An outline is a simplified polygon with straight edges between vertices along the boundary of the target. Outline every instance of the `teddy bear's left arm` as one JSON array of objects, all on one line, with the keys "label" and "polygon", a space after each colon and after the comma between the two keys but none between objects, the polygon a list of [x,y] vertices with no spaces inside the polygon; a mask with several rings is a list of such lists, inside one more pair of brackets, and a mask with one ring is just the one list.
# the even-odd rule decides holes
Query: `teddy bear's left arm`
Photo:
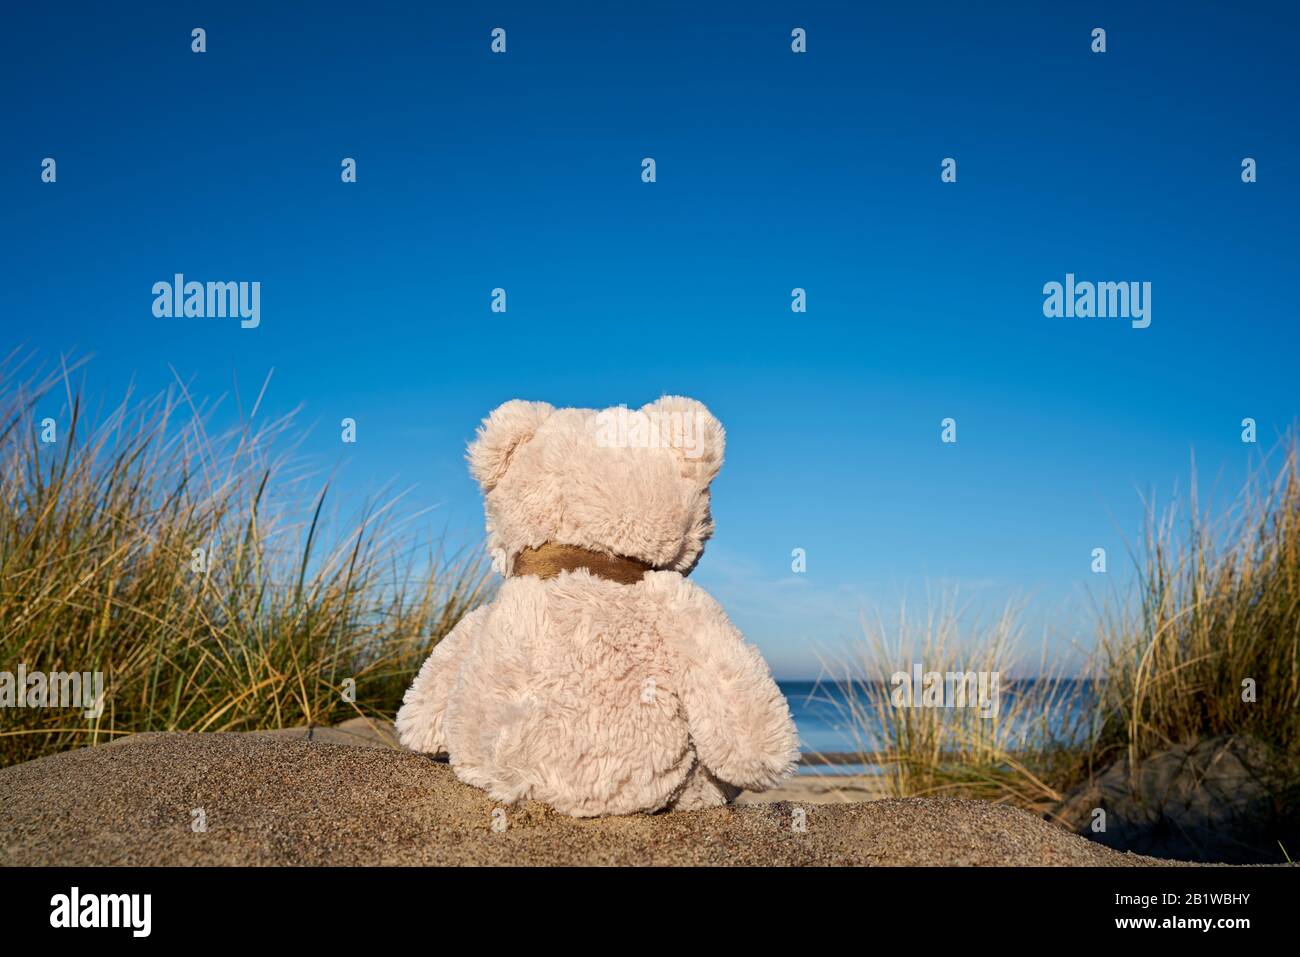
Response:
[{"label": "teddy bear's left arm", "polygon": [[744,790],[760,791],[772,786],[792,771],[799,754],[797,734],[786,700],[777,687],[758,649],[746,641],[716,601],[696,586],[687,585],[686,604],[690,611],[683,623],[687,625],[675,645],[683,670],[681,686],[690,732],[700,759],[718,778]]},{"label": "teddy bear's left arm", "polygon": [[436,754],[445,753],[448,749],[442,722],[448,699],[458,677],[461,659],[481,627],[489,609],[489,605],[483,605],[466,615],[433,649],[405,694],[395,722],[400,744],[412,751]]}]

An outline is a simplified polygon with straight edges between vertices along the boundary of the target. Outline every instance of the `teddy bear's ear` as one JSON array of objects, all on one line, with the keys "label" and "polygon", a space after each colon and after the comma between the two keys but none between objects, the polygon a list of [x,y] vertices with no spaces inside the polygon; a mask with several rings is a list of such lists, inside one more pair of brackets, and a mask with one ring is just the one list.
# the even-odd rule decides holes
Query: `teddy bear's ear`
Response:
[{"label": "teddy bear's ear", "polygon": [[476,439],[469,445],[467,457],[471,474],[479,483],[484,493],[490,492],[506,474],[512,456],[519,446],[533,436],[554,409],[548,403],[511,400],[492,411],[479,427]]},{"label": "teddy bear's ear", "polygon": [[707,485],[715,478],[723,462],[725,447],[725,430],[702,402],[682,396],[665,396],[644,406],[641,411],[656,420],[661,435],[670,436],[669,447],[678,455],[683,475]]}]

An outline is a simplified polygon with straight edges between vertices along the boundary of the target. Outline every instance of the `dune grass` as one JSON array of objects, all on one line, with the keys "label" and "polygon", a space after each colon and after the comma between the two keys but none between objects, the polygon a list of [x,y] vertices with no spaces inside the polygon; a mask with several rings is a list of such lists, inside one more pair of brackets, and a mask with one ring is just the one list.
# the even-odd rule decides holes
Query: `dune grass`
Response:
[{"label": "dune grass", "polygon": [[1217,518],[1199,508],[1194,484],[1185,507],[1158,513],[1150,506],[1142,546],[1135,556],[1141,579],[1135,601],[1102,615],[1097,669],[1104,679],[1093,759],[1099,764],[1123,754],[1131,765],[1172,744],[1225,734],[1245,734],[1270,746],[1284,772],[1300,750],[1300,476],[1296,435],[1289,436],[1253,474],[1233,506]]},{"label": "dune grass", "polygon": [[[835,685],[824,697],[856,744],[857,761],[879,769],[883,791],[890,796],[970,796],[1044,811],[1062,797],[1059,784],[1079,762],[1078,743],[1087,739],[1085,724],[1092,716],[1086,700],[1086,685],[1063,674],[1041,653],[1037,662],[1026,657],[1018,604],[1010,604],[992,621],[973,620],[954,594],[945,594],[917,620],[904,607],[892,627],[880,621],[864,625],[865,636],[854,651],[826,664],[825,672]],[[906,680],[916,662],[926,672],[942,676],[943,693],[952,707],[919,706],[920,692],[905,698]],[[979,706],[978,681],[966,676],[985,675],[990,682],[996,672],[997,684],[984,686],[996,699],[996,712]],[[965,685],[965,699],[953,695]]]},{"label": "dune grass", "polygon": [[194,404],[183,384],[141,401],[129,395],[92,426],[72,385],[74,368],[22,377],[23,359],[12,354],[0,367],[0,670],[103,671],[107,690],[101,716],[87,720],[77,708],[7,708],[0,711],[0,764],[15,763],[70,747],[99,743],[115,735],[148,730],[229,731],[331,723],[359,715],[391,716],[418,663],[463,614],[489,596],[488,570],[478,555],[446,555],[417,532],[419,516],[397,517],[398,496],[364,508],[348,523],[330,520],[328,481],[316,485],[296,453],[292,415],[257,425],[261,394],[237,427],[209,436],[207,429],[220,404]]},{"label": "dune grass", "polygon": [[[945,599],[919,623],[902,615],[895,628],[867,627],[856,652],[831,664],[826,671],[847,692],[828,697],[857,741],[857,760],[880,767],[886,792],[892,796],[950,794],[1010,802],[1039,812],[1050,808],[1070,788],[1122,758],[1130,769],[1161,749],[1222,735],[1246,735],[1269,746],[1276,763],[1270,771],[1279,800],[1292,801],[1300,778],[1300,476],[1293,434],[1252,475],[1236,502],[1218,519],[1199,508],[1194,489],[1183,508],[1158,513],[1149,503],[1142,542],[1132,555],[1137,571],[1135,591],[1126,599],[1099,606],[1097,646],[1080,680],[1067,678],[1044,654],[1033,681],[1005,677],[1021,673],[1023,638],[1014,606],[992,623],[969,622],[953,600]],[[995,719],[984,718],[975,709],[899,708],[891,697],[891,675],[909,669],[914,661],[935,672],[1001,671],[1004,705]]]}]

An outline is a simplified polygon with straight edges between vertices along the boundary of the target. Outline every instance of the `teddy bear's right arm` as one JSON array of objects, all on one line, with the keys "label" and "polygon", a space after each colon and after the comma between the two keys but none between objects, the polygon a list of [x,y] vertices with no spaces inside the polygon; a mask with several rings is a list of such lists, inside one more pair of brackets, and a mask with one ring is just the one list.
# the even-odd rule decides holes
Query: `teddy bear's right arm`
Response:
[{"label": "teddy bear's right arm", "polygon": [[455,686],[465,652],[475,640],[484,622],[490,606],[484,605],[467,614],[433,649],[405,694],[396,718],[398,737],[402,746],[413,751],[435,754],[445,753],[448,747],[444,732],[444,717],[449,697]]},{"label": "teddy bear's right arm", "polygon": [[798,736],[786,702],[757,648],[748,643],[727,617],[721,606],[701,589],[689,585],[687,627],[676,644],[680,663],[684,666],[681,685],[691,735],[700,759],[718,778],[743,790],[760,791],[771,787],[793,770],[798,754]]}]

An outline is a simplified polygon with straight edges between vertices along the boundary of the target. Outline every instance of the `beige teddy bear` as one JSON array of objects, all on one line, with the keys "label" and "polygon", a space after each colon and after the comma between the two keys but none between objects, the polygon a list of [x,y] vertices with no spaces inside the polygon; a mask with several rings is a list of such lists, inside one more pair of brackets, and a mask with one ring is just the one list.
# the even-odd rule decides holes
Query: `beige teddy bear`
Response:
[{"label": "beige teddy bear", "polygon": [[724,430],[699,401],[667,396],[639,410],[556,409],[545,403],[511,400],[490,413],[468,451],[469,468],[484,492],[489,551],[505,580],[494,600],[470,613],[434,649],[407,692],[396,720],[400,741],[414,751],[446,754],[457,776],[505,803],[532,798],[573,816],[591,816],[705,807],[729,802],[741,790],[766,790],[791,771],[798,754],[796,731],[787,706],[760,654],[729,621],[717,601],[687,579],[713,530],[709,487],[723,462]]}]

